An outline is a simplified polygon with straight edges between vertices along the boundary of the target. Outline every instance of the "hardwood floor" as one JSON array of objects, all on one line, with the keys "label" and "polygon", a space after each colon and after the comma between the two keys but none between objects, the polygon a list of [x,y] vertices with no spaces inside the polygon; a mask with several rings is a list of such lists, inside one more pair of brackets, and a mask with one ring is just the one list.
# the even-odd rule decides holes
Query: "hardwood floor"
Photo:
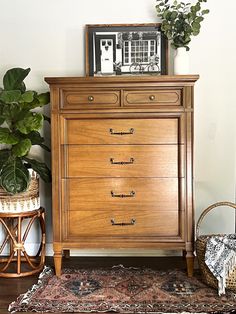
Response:
[{"label": "hardwood floor", "polygon": [[[143,266],[149,267],[155,269],[182,268],[186,268],[185,261],[182,257],[71,257],[69,258],[63,258],[63,267],[75,267],[75,266],[79,268],[108,267],[115,265],[121,264],[127,267],[130,266],[138,267]],[[10,279],[0,278],[0,314],[5,313],[9,313],[7,310],[10,303],[16,299],[18,295],[24,293],[29,289],[36,283],[38,279],[38,275],[15,279]],[[51,256],[46,259],[46,265],[53,265],[53,260]]]}]

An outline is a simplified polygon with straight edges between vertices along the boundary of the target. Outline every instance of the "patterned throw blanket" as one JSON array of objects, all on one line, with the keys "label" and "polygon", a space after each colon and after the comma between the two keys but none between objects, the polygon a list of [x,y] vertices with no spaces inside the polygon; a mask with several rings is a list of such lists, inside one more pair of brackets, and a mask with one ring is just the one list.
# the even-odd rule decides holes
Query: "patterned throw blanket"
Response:
[{"label": "patterned throw blanket", "polygon": [[236,265],[236,234],[229,234],[231,235],[217,236],[213,236],[208,239],[206,247],[205,260],[206,265],[208,266],[210,270],[218,281],[218,291],[219,295],[225,294],[226,283],[226,279],[227,279],[230,273]]}]

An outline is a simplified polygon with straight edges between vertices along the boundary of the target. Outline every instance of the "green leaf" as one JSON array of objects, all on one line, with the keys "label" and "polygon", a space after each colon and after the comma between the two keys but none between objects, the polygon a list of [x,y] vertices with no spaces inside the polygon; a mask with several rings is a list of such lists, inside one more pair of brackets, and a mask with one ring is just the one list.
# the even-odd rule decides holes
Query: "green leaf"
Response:
[{"label": "green leaf", "polygon": [[36,108],[40,106],[39,100],[34,96],[34,98],[32,102],[28,103],[24,103],[24,108],[28,110],[30,110]]},{"label": "green leaf", "polygon": [[7,71],[3,78],[3,85],[5,90],[19,90],[23,92],[27,89],[26,88],[25,85],[23,81],[29,73],[30,72],[30,68],[26,69],[18,68],[12,68]]},{"label": "green leaf", "polygon": [[8,144],[12,145],[17,144],[19,140],[18,139],[15,135],[11,133],[11,131],[7,128],[0,128],[0,143],[3,144]]},{"label": "green leaf", "polygon": [[44,120],[48,122],[50,124],[51,123],[51,119],[45,115],[43,115]]},{"label": "green leaf", "polygon": [[22,140],[14,146],[12,147],[12,151],[13,155],[17,157],[21,157],[27,155],[29,152],[32,145],[30,139],[24,139]]},{"label": "green leaf", "polygon": [[50,148],[43,144],[44,140],[43,136],[42,138],[40,134],[40,133],[36,131],[32,131],[31,133],[27,134],[27,138],[29,138],[31,142],[32,145],[38,145],[40,146],[47,151],[51,152],[50,151]]},{"label": "green leaf", "polygon": [[39,102],[39,106],[43,106],[48,104],[50,101],[50,94],[51,93],[47,92],[45,93],[44,93],[37,95],[37,98]]},{"label": "green leaf", "polygon": [[201,5],[199,1],[195,6],[196,8],[196,12],[200,11],[201,9]]},{"label": "green leaf", "polygon": [[2,115],[5,119],[9,126],[13,123],[19,119],[21,119],[22,113],[22,111],[19,104],[14,103],[12,104],[4,105],[2,109]]},{"label": "green leaf", "polygon": [[196,8],[193,4],[193,7],[192,5],[190,9],[192,13],[196,13]]},{"label": "green leaf", "polygon": [[51,172],[48,167],[47,167],[45,163],[42,163],[33,159],[27,158],[28,157],[23,157],[23,158],[31,167],[34,171],[38,173],[42,180],[48,183],[51,182]]},{"label": "green leaf", "polygon": [[202,10],[202,15],[208,14],[210,11],[209,9],[204,9],[206,10]]},{"label": "green leaf", "polygon": [[196,36],[200,33],[200,30],[196,29],[193,30],[193,35]]},{"label": "green leaf", "polygon": [[40,147],[49,152],[51,152],[51,149],[47,146],[43,144],[40,144]]},{"label": "green leaf", "polygon": [[0,119],[0,125],[2,125],[5,121],[5,119],[1,114]]},{"label": "green leaf", "polygon": [[11,154],[10,150],[8,149],[4,149],[0,150],[0,173],[3,166],[7,161],[9,158]]},{"label": "green leaf", "polygon": [[9,91],[2,91],[0,95],[0,100],[4,103],[8,104],[15,103],[19,102],[19,101],[21,97],[21,91],[19,90],[13,90]]},{"label": "green leaf", "polygon": [[193,21],[192,26],[194,30],[199,30],[201,26],[199,23],[195,22],[194,23]]},{"label": "green leaf", "polygon": [[24,165],[21,159],[19,158],[9,158],[9,159],[3,166],[0,175],[0,185],[8,192],[12,194],[14,194],[22,192],[27,190],[29,184],[30,178],[29,172],[27,168]]},{"label": "green leaf", "polygon": [[197,17],[195,21],[198,23],[200,23],[205,19],[201,16],[200,16],[198,17]]},{"label": "green leaf", "polygon": [[44,138],[42,137],[41,137],[40,133],[36,131],[33,131],[27,134],[27,138],[29,138],[33,146],[34,145],[39,145],[43,143],[44,142]]},{"label": "green leaf", "polygon": [[173,11],[171,14],[171,20],[174,21],[178,15],[177,11]]},{"label": "green leaf", "polygon": [[29,112],[24,118],[24,119],[19,121],[16,123],[16,127],[21,133],[26,134],[27,134],[33,131],[37,131],[42,128],[44,118],[42,114],[33,112]]},{"label": "green leaf", "polygon": [[5,122],[5,118],[3,114],[3,105],[2,107],[0,102],[0,125],[1,125]]},{"label": "green leaf", "polygon": [[27,91],[21,95],[21,97],[20,101],[22,102],[31,103],[34,99],[34,94],[36,94],[32,91]]}]

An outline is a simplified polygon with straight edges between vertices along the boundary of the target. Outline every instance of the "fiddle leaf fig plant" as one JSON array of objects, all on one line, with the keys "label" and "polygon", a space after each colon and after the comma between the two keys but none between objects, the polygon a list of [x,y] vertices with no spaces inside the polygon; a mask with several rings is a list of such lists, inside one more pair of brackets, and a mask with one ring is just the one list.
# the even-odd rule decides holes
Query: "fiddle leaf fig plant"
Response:
[{"label": "fiddle leaf fig plant", "polygon": [[45,120],[50,121],[49,118],[38,112],[34,111],[35,108],[43,107],[44,105],[48,104],[50,100],[50,96],[49,92],[39,94],[35,91],[27,91],[24,80],[30,72],[30,68],[25,69],[19,68],[12,68],[6,72],[3,78],[3,88],[0,88],[0,143],[3,148],[0,151],[0,185],[3,189],[11,194],[14,194],[26,191],[29,185],[30,179],[29,168],[33,169],[45,182],[51,182],[51,173],[46,164],[35,159],[29,157],[30,150],[33,145],[38,145],[47,151],[51,151],[44,143],[44,138],[39,134]]},{"label": "fiddle leaf fig plant", "polygon": [[157,0],[156,10],[157,12],[157,16],[161,18],[162,22],[161,28],[163,32],[166,36],[171,42],[171,46],[176,49],[181,47],[185,47],[189,51],[189,45],[192,36],[197,36],[200,32],[201,24],[204,20],[204,16],[210,12],[208,9],[203,9],[201,4],[208,1],[206,0],[198,0],[195,4],[180,2],[176,0],[172,1],[168,0]]}]

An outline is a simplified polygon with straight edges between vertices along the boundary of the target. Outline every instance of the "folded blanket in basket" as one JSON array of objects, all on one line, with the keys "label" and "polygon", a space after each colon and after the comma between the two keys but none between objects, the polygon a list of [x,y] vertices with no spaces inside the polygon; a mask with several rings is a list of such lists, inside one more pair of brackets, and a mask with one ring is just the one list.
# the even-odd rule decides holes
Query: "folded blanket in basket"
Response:
[{"label": "folded blanket in basket", "polygon": [[218,281],[218,291],[219,295],[224,294],[226,286],[226,280],[233,269],[236,265],[236,234],[229,234],[231,235],[217,236],[213,236],[209,237],[206,245],[205,262],[208,267]]}]

